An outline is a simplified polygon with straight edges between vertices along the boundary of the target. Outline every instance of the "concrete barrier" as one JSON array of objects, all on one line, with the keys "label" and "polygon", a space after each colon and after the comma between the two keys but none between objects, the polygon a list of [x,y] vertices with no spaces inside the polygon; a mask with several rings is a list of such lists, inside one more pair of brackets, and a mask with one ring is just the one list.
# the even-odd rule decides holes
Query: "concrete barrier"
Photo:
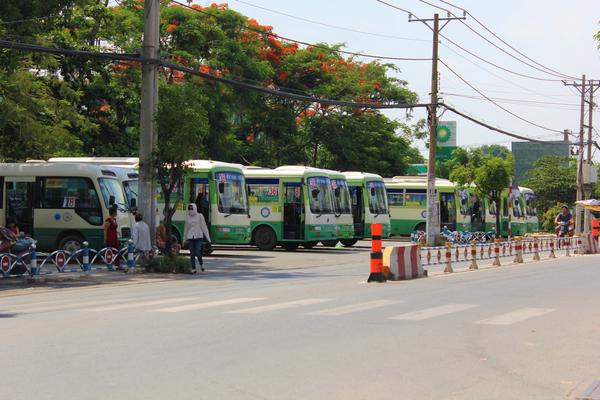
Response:
[{"label": "concrete barrier", "polygon": [[581,237],[583,250],[583,254],[597,254],[600,252],[599,249],[598,241],[591,232],[586,234],[583,234]]},{"label": "concrete barrier", "polygon": [[408,245],[406,246],[393,246],[385,248],[383,254],[383,262],[384,270],[389,272],[389,280],[403,280],[419,278],[427,276],[427,271],[422,268],[420,250],[418,245]]}]

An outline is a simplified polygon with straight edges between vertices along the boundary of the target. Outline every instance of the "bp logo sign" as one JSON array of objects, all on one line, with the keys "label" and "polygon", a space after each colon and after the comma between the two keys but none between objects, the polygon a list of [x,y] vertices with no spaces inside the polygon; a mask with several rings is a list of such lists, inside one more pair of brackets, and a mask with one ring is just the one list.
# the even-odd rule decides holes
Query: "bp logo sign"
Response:
[{"label": "bp logo sign", "polygon": [[439,123],[436,131],[438,144],[440,146],[456,146],[456,121],[448,121],[446,122],[441,122]]}]

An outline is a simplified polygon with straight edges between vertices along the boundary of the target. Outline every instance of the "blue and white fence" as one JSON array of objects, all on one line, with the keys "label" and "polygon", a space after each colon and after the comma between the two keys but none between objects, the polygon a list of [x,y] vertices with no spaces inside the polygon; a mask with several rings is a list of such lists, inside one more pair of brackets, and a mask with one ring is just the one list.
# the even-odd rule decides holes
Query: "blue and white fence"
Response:
[{"label": "blue and white fence", "polygon": [[131,239],[123,248],[119,249],[111,247],[105,247],[99,250],[91,249],[86,241],[82,248],[74,252],[59,250],[48,253],[38,252],[34,243],[28,252],[18,255],[10,253],[0,253],[0,270],[2,278],[27,275],[31,276],[70,272],[90,272],[94,270],[114,270],[120,266],[121,261],[125,261],[128,269],[135,269],[140,254],[136,253]]}]

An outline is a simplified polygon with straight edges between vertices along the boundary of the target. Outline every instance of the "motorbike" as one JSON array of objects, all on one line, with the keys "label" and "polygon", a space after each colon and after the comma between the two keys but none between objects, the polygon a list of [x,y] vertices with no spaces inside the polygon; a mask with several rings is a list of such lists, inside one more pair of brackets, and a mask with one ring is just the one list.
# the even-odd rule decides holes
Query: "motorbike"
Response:
[{"label": "motorbike", "polygon": [[24,274],[27,270],[27,264],[29,264],[30,258],[30,254],[29,254],[31,247],[35,242],[33,238],[24,236],[18,237],[6,227],[0,227],[0,253],[11,253],[20,257],[21,257],[14,267],[12,268],[11,273],[16,274]]},{"label": "motorbike", "polygon": [[569,222],[565,221],[560,221],[558,224],[558,236],[561,237],[572,236],[573,234],[573,228],[571,224]]}]

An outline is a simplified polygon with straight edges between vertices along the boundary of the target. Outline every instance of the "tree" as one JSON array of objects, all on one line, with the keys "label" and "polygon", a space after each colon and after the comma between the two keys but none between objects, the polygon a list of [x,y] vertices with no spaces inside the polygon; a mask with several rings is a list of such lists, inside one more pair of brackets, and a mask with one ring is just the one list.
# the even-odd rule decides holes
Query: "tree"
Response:
[{"label": "tree", "polygon": [[509,186],[513,168],[513,160],[490,156],[486,156],[479,163],[479,160],[471,160],[471,164],[457,166],[450,174],[450,179],[462,187],[468,187],[474,185],[476,189],[476,195],[481,198],[488,197],[492,203],[496,203],[496,232],[500,232],[500,203],[502,191]]},{"label": "tree", "polygon": [[164,202],[164,222],[167,232],[167,253],[171,248],[171,223],[173,215],[183,201],[182,190],[175,190],[183,188],[183,178],[187,168],[188,160],[200,158],[207,155],[203,152],[202,141],[207,136],[209,127],[207,112],[201,107],[197,107],[198,104],[206,104],[209,100],[203,95],[196,82],[188,82],[179,84],[162,84],[159,95],[161,99],[158,108],[156,118],[158,130],[158,140],[157,147],[153,154],[153,162],[154,178],[159,182]]},{"label": "tree", "polygon": [[558,203],[563,204],[573,204],[576,198],[576,177],[577,173],[576,160],[567,157],[553,156],[543,156],[534,163],[534,167],[528,173],[529,178],[521,184],[532,189],[535,193],[535,203],[540,219],[540,226],[548,225],[545,220],[546,211],[553,207]]}]

